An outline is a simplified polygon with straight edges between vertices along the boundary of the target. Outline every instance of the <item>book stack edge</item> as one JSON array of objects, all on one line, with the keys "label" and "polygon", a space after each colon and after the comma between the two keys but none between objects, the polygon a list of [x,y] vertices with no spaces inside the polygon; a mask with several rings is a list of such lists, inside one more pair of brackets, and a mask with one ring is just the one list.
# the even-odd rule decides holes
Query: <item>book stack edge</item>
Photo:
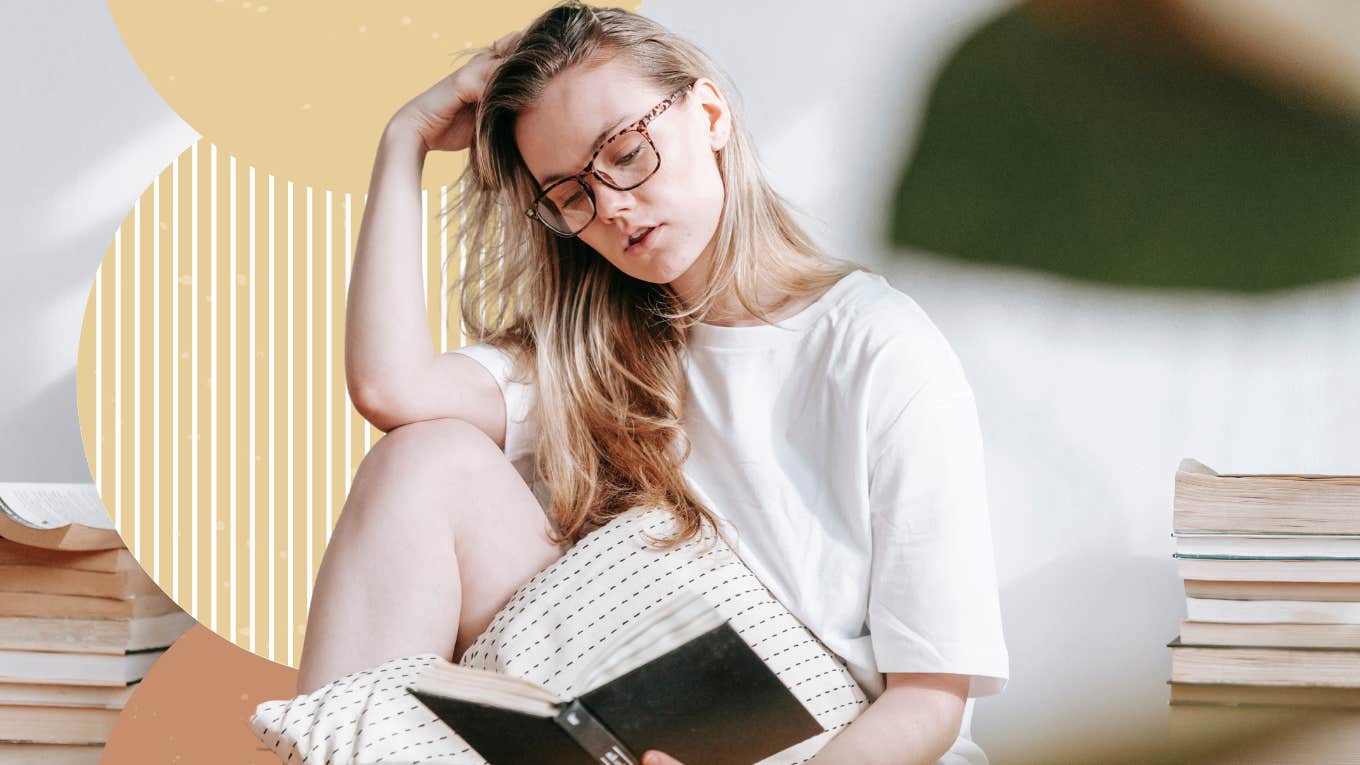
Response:
[{"label": "book stack edge", "polygon": [[[1340,752],[1352,753],[1334,762],[1360,762],[1360,476],[1280,474],[1223,475],[1194,460],[1185,459],[1176,473],[1173,512],[1174,556],[1185,593],[1187,610],[1177,637],[1167,644],[1171,651],[1170,700],[1173,734],[1185,735],[1212,726],[1241,733],[1279,722],[1271,753],[1263,762],[1308,762]],[[1300,727],[1302,720],[1321,721],[1324,717],[1335,722],[1325,728]]]},{"label": "book stack edge", "polygon": [[195,622],[142,569],[114,530],[92,483],[0,483],[0,761],[70,765],[98,762],[120,711],[155,660]]}]

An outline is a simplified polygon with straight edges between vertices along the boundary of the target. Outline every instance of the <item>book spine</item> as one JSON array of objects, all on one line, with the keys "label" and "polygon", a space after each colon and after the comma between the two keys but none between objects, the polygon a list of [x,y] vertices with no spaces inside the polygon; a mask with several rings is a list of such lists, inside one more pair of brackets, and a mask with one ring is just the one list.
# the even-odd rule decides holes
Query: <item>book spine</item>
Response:
[{"label": "book spine", "polygon": [[640,765],[640,759],[628,750],[613,734],[578,698],[570,702],[559,705],[560,713],[553,719],[572,739],[596,761],[604,765]]}]

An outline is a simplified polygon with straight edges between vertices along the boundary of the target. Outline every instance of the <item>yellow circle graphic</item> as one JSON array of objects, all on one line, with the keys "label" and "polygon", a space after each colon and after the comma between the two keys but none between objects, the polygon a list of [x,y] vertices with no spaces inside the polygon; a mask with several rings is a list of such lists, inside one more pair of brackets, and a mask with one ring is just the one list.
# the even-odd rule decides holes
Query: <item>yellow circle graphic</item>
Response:
[{"label": "yellow circle graphic", "polygon": [[[143,71],[176,111],[205,136],[168,165],[138,199],[110,243],[88,296],[78,353],[77,400],[82,442],[98,491],[132,553],[163,590],[205,626],[244,649],[296,668],[315,574],[359,463],[381,434],[359,416],[348,397],[344,376],[345,295],[378,133],[395,109],[448,72],[450,50],[486,45],[540,14],[547,2],[490,5],[442,2],[359,3],[141,2],[111,0],[110,7]],[[461,254],[449,252],[444,211],[467,153],[436,152],[422,195],[421,252],[430,332],[437,353],[463,346],[457,296],[448,289],[462,274]]]},{"label": "yellow circle graphic", "polygon": [[[404,103],[467,60],[456,55],[461,50],[489,44],[510,30],[522,27],[553,4],[542,0],[505,0],[496,4],[437,0],[399,0],[391,2],[299,0],[272,2],[265,0],[109,0],[109,6],[124,41],[145,76],[176,113],[200,133],[261,170],[326,188],[362,192],[366,187],[379,135],[386,122]],[[435,152],[427,162],[425,189],[453,181],[451,157]]]}]

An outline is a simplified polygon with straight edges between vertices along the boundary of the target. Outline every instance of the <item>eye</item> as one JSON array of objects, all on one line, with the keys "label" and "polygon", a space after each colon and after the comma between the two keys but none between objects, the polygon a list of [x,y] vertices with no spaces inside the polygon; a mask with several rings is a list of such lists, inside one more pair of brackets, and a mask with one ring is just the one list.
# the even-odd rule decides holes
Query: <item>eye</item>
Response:
[{"label": "eye", "polygon": [[639,151],[639,149],[635,149],[626,155],[617,160],[617,164],[626,164],[630,162],[635,158]]}]

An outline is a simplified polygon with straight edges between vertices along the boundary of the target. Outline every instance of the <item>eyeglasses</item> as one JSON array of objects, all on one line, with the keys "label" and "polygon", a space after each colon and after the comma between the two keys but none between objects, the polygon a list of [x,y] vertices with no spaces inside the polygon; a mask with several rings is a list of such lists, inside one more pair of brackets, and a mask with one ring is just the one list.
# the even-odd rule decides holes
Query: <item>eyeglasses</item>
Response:
[{"label": "eyeglasses", "polygon": [[648,125],[694,86],[691,82],[658,104],[640,119],[616,133],[600,146],[582,171],[573,176],[558,180],[540,192],[526,213],[528,217],[538,220],[559,236],[570,237],[580,233],[594,220],[596,213],[595,195],[583,178],[592,174],[610,188],[623,191],[638,187],[652,176],[660,167],[660,156],[647,130]]}]

